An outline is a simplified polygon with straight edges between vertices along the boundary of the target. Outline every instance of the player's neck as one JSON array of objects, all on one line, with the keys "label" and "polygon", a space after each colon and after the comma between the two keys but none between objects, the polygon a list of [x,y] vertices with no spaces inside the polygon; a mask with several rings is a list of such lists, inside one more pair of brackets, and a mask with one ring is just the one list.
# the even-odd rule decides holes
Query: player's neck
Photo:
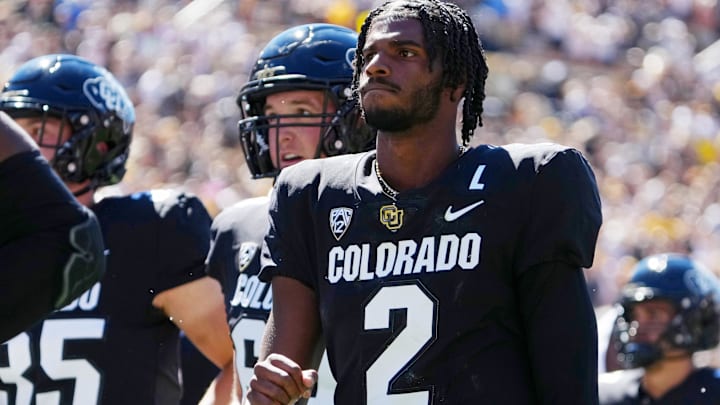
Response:
[{"label": "player's neck", "polygon": [[88,187],[91,182],[87,181],[79,184],[75,183],[66,183],[66,185],[76,198],[78,202],[86,207],[90,208],[94,203],[94,190]]},{"label": "player's neck", "polygon": [[691,356],[682,356],[684,357],[665,358],[656,362],[650,366],[646,368],[645,373],[642,379],[642,385],[645,391],[652,397],[656,399],[661,397],[670,390],[680,384],[691,374],[694,369]]},{"label": "player's neck", "polygon": [[396,134],[378,134],[377,151],[378,165],[382,172],[383,179],[396,190],[401,191],[422,187],[434,180],[446,168],[458,159],[462,151],[456,141],[454,136],[440,136],[440,134],[431,134],[434,136],[400,136]]}]

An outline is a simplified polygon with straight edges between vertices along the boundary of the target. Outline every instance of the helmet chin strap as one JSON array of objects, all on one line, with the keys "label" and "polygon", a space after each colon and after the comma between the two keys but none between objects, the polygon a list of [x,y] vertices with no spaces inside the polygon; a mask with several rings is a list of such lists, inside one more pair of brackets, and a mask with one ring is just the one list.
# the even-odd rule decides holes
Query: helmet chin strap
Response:
[{"label": "helmet chin strap", "polygon": [[76,191],[72,193],[75,197],[79,197],[84,195],[94,189],[93,188],[89,183],[88,185],[87,185],[79,190]]},{"label": "helmet chin strap", "polygon": [[97,187],[97,180],[93,179],[91,179],[86,185],[78,190],[74,191],[73,194],[76,198],[78,198],[88,193],[89,192],[94,191]]},{"label": "helmet chin strap", "polygon": [[665,360],[672,360],[670,361],[683,359],[692,356],[686,352],[680,351],[676,352],[678,353],[669,354],[665,354],[662,359]]},{"label": "helmet chin strap", "polygon": [[625,345],[621,351],[624,356],[620,361],[623,365],[623,367],[628,369],[631,368],[645,367],[661,359],[663,356],[662,350],[655,345],[646,343],[639,343],[633,342]]},{"label": "helmet chin strap", "polygon": [[331,133],[334,129],[332,124],[326,128],[321,134],[318,140],[314,158],[318,158],[322,157],[323,152],[326,156],[330,156],[331,154],[329,149],[333,146],[325,144],[330,140]]}]

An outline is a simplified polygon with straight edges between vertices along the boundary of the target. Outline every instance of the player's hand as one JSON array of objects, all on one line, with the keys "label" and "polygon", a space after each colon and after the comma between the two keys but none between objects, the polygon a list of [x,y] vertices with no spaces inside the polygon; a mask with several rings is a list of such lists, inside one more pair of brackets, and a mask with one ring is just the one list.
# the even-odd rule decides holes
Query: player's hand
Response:
[{"label": "player's hand", "polygon": [[292,360],[285,356],[272,353],[264,360],[254,365],[254,376],[250,379],[246,403],[253,405],[284,405],[293,404],[301,398],[309,398],[318,377],[317,371],[312,369],[304,370]]}]

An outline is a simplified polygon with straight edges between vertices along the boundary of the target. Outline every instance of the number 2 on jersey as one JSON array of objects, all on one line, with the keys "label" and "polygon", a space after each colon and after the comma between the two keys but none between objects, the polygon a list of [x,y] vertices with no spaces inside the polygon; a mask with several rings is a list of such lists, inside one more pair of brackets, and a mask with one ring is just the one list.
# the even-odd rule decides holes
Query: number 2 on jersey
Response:
[{"label": "number 2 on jersey", "polygon": [[364,328],[368,330],[389,329],[390,325],[390,314],[392,310],[405,309],[407,314],[406,326],[395,338],[368,369],[366,373],[367,399],[366,404],[410,405],[429,404],[430,396],[429,390],[406,393],[390,394],[390,386],[394,380],[401,372],[405,371],[424,348],[435,339],[437,303],[432,296],[418,285],[397,285],[382,287],[365,307],[365,315]]}]

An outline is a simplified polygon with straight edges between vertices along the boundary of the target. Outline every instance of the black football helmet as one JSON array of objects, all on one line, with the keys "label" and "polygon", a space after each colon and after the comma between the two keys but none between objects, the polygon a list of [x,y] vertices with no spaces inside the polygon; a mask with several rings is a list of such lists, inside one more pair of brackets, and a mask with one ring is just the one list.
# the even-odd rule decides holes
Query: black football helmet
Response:
[{"label": "black football helmet", "polygon": [[294,90],[321,90],[326,93],[324,107],[332,100],[337,108],[335,112],[314,115],[318,122],[303,126],[316,126],[323,132],[316,151],[316,157],[323,153],[327,156],[365,151],[374,148],[374,133],[361,122],[356,100],[352,98],[351,85],[353,74],[353,61],[357,44],[357,33],[347,28],[330,24],[318,23],[296,26],[278,34],[264,47],[252,70],[249,81],[243,86],[237,99],[237,103],[241,110],[242,118],[239,122],[240,140],[252,178],[273,177],[280,172],[273,165],[270,157],[269,136],[277,136],[279,128],[283,126],[297,126],[297,123],[281,124],[280,118],[295,118],[301,115],[281,115],[265,116],[264,111],[265,99],[269,94]]},{"label": "black football helmet", "polygon": [[[623,290],[618,306],[618,316],[611,341],[618,350],[618,361],[626,368],[635,368],[649,365],[663,357],[661,343],[670,347],[684,350],[690,353],[715,347],[720,342],[720,282],[713,274],[688,257],[680,254],[665,253],[646,257],[637,264],[630,280]],[[673,304],[676,314],[658,340],[653,343],[635,342],[632,338],[637,331],[638,324],[631,318],[633,304],[650,300],[665,300]]]},{"label": "black football helmet", "polygon": [[14,118],[27,117],[53,117],[65,120],[70,124],[72,134],[66,142],[59,144],[43,142],[42,132],[38,140],[40,146],[56,149],[51,164],[62,179],[70,183],[77,183],[91,179],[90,189],[119,182],[124,175],[135,118],[134,107],[125,91],[109,71],[78,56],[63,54],[53,54],[35,58],[23,64],[4,86],[0,95],[0,108]]}]

